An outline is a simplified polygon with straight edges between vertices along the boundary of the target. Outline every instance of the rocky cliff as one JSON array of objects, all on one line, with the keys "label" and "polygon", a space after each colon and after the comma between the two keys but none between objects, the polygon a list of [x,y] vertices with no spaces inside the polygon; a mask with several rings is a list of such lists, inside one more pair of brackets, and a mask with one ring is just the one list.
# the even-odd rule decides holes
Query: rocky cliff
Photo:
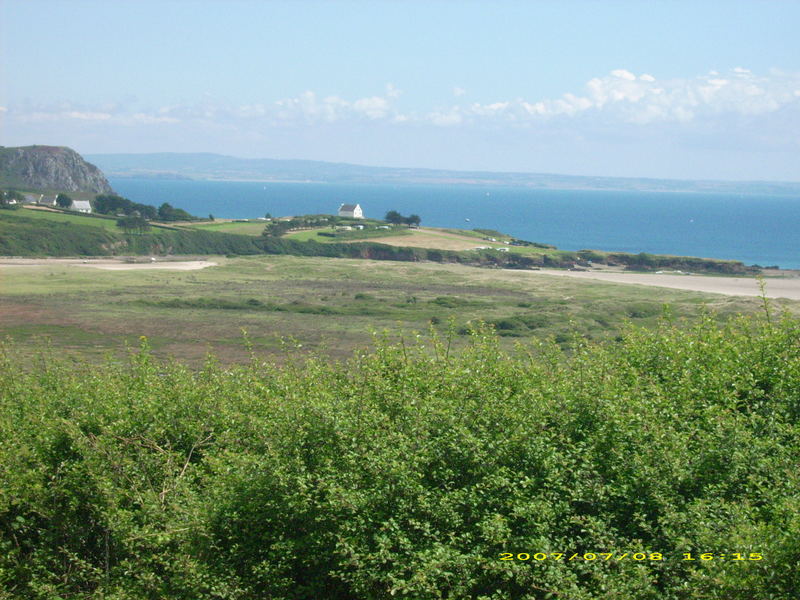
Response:
[{"label": "rocky cliff", "polygon": [[38,146],[20,147],[0,147],[0,188],[13,188],[29,191],[54,191],[100,193],[114,193],[102,172],[95,166],[85,161],[80,154],[67,147]]}]

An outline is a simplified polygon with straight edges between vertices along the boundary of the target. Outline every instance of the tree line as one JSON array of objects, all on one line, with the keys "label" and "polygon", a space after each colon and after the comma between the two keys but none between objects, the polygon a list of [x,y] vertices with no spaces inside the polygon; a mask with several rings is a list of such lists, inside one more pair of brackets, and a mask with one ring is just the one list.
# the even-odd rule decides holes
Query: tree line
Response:
[{"label": "tree line", "polygon": [[405,224],[409,226],[419,226],[421,219],[418,215],[412,214],[405,218],[402,214],[395,210],[390,210],[385,214],[384,220],[391,224]]}]

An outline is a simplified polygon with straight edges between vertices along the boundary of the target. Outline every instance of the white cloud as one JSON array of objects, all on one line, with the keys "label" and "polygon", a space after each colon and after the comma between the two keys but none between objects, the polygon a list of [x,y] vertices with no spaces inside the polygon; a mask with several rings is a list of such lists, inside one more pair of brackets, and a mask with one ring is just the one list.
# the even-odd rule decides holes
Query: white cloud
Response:
[{"label": "white cloud", "polygon": [[107,113],[97,112],[67,111],[69,112],[64,113],[64,116],[71,119],[76,119],[88,121],[105,121],[111,119],[111,115]]},{"label": "white cloud", "polygon": [[567,123],[578,120],[583,128],[599,125],[608,130],[629,126],[638,127],[660,123],[686,124],[696,121],[707,124],[715,120],[730,122],[736,118],[771,114],[786,109],[800,110],[800,74],[774,70],[763,76],[738,66],[724,73],[713,71],[693,78],[659,79],[648,73],[637,74],[622,68],[589,80],[581,92],[564,94],[555,98],[498,98],[495,102],[467,103],[460,99],[467,91],[459,87],[452,88],[455,99],[452,106],[420,109],[414,112],[400,112],[395,101],[402,92],[393,83],[386,84],[383,93],[351,99],[335,96],[321,96],[311,90],[275,101],[254,102],[237,105],[215,103],[209,100],[193,105],[171,105],[148,109],[121,105],[75,106],[65,103],[46,106],[0,107],[7,123],[51,123],[59,122],[90,125],[169,126],[180,123],[187,127],[226,128],[243,132],[264,131],[274,127],[300,127],[361,121],[396,125],[425,124],[441,127],[470,126],[511,127],[540,127],[547,123]]},{"label": "white cloud", "polygon": [[385,87],[386,91],[386,97],[394,99],[401,95],[402,91],[393,84],[388,82]]},{"label": "white cloud", "polygon": [[354,110],[363,114],[370,119],[379,119],[385,117],[389,111],[389,103],[386,98],[374,96],[375,97],[364,98],[357,100],[353,105]]},{"label": "white cloud", "polygon": [[636,81],[636,76],[632,73],[624,69],[618,69],[611,71],[611,75],[617,78],[626,80],[631,81]]},{"label": "white cloud", "polygon": [[716,72],[694,78],[657,81],[654,76],[647,74],[637,76],[626,70],[618,69],[603,77],[597,77],[588,81],[582,95],[567,93],[558,98],[535,101],[519,100],[470,105],[462,112],[462,120],[501,119],[518,123],[535,123],[546,119],[576,117],[584,114],[608,122],[643,125],[656,122],[686,123],[699,118],[711,118],[735,115],[756,115],[774,112],[790,104],[800,109],[797,101],[800,82],[800,74],[773,72],[766,76],[759,76],[746,69],[736,68],[727,78]]}]

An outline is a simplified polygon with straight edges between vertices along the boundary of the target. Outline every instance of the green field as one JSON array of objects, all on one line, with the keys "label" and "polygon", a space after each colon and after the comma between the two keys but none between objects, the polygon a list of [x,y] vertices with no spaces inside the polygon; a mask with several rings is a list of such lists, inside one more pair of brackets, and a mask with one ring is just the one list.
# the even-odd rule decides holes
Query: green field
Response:
[{"label": "green field", "polygon": [[116,224],[117,218],[113,217],[95,216],[90,216],[79,214],[71,214],[67,212],[33,209],[25,207],[18,210],[4,210],[1,217],[12,219],[26,218],[27,219],[38,219],[51,222],[66,223],[96,227],[119,233],[121,230]]},{"label": "green field", "polygon": [[[368,240],[371,238],[378,238],[404,236],[410,236],[414,232],[403,228],[395,228],[387,230],[374,230],[376,229],[364,230],[341,231],[335,232],[329,228],[322,228],[320,229],[311,229],[294,232],[290,232],[286,237],[299,241],[306,241],[313,240],[322,243],[327,243],[343,241],[349,241]],[[320,234],[330,234],[334,233],[335,237]]]},{"label": "green field", "polygon": [[[735,312],[757,311],[760,300],[637,286],[580,281],[528,272],[425,263],[409,263],[293,256],[256,256],[233,258],[216,257],[219,266],[196,271],[106,271],[80,266],[0,267],[0,336],[15,339],[18,351],[32,352],[46,336],[52,345],[70,355],[95,360],[106,352],[120,353],[142,335],[149,337],[156,353],[199,363],[210,350],[229,363],[248,359],[247,342],[260,353],[282,357],[287,338],[306,350],[340,358],[370,343],[372,330],[426,331],[432,324],[441,331],[452,321],[456,331],[465,332],[472,322],[487,321],[497,329],[504,347],[511,348],[515,342],[552,336],[564,344],[575,332],[596,340],[617,336],[627,321],[651,326],[658,320],[668,302],[675,317],[694,317],[708,307],[718,312],[720,319]],[[246,329],[248,342],[241,335]]]},{"label": "green field", "polygon": [[195,229],[253,236],[260,236],[264,230],[266,223],[265,221],[250,220],[245,222],[241,221],[223,222],[207,222],[195,224],[186,224],[185,227],[189,227]]}]

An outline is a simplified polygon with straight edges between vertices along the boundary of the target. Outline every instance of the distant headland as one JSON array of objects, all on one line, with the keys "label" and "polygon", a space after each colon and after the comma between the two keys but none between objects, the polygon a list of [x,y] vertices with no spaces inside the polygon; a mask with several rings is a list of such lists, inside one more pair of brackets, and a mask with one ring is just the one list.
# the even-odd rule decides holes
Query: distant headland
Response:
[{"label": "distant headland", "polygon": [[87,155],[87,159],[96,164],[110,177],[176,179],[273,181],[278,182],[401,184],[495,185],[557,190],[595,190],[649,192],[711,192],[741,194],[796,195],[800,198],[800,182],[690,180],[581,176],[538,173],[467,171],[366,166],[353,164],[305,160],[282,160],[262,158],[242,158],[210,153],[151,153],[147,154],[99,154]]}]

